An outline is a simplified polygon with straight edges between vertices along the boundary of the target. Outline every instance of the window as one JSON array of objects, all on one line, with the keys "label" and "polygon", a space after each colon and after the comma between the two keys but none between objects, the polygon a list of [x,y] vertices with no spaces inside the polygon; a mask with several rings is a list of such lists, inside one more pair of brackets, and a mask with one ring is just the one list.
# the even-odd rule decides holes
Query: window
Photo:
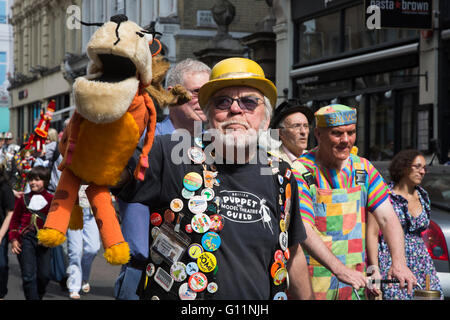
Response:
[{"label": "window", "polygon": [[0,1],[0,24],[6,24],[8,23],[7,10],[7,5],[6,1]]},{"label": "window", "polygon": [[371,105],[370,112],[370,142],[369,146],[370,150],[369,160],[373,161],[382,160],[390,160],[394,154],[394,108],[395,108],[393,99],[389,99],[384,96],[384,92],[370,95],[370,101]]},{"label": "window", "polygon": [[338,12],[322,17],[306,21],[300,24],[299,28],[300,42],[299,44],[300,48],[300,60],[303,62],[317,59],[337,54],[340,48],[339,41],[340,17],[340,13]]},{"label": "window", "polygon": [[328,12],[312,19],[297,22],[298,46],[298,54],[295,58],[296,62],[303,63],[352,51],[373,46],[395,42],[401,40],[412,39],[419,36],[418,30],[400,29],[390,29],[370,30],[366,28],[364,9],[363,3],[355,6],[349,7],[336,12]]}]

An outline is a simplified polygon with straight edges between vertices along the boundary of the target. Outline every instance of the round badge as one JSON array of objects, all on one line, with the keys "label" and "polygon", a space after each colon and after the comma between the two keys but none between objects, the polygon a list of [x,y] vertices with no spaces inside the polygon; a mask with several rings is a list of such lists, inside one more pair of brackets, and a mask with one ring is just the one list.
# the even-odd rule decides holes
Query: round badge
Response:
[{"label": "round badge", "polygon": [[285,251],[287,249],[288,245],[288,234],[285,232],[281,232],[279,236],[279,243],[282,250]]},{"label": "round badge", "polygon": [[211,188],[206,188],[201,191],[201,195],[205,197],[207,201],[210,201],[214,199],[215,193],[213,189]]},{"label": "round badge", "polygon": [[183,283],[179,288],[178,293],[181,300],[195,300],[197,295],[197,293],[193,291],[193,290],[189,288],[188,283]]},{"label": "round badge", "polygon": [[270,273],[273,279],[275,276],[278,270],[285,267],[284,263],[280,260],[278,260],[274,262],[271,267]]},{"label": "round badge", "polygon": [[274,255],[274,259],[275,261],[279,260],[282,261],[283,259],[283,251],[281,250],[277,250]]},{"label": "round badge", "polygon": [[200,244],[196,243],[189,245],[188,252],[189,256],[193,259],[195,259],[199,258],[202,253],[204,252],[203,248]]},{"label": "round badge", "polygon": [[195,194],[195,192],[194,191],[190,191],[185,188],[183,188],[182,191],[182,197],[188,200],[189,199],[191,199]]},{"label": "round badge", "polygon": [[188,207],[191,212],[195,214],[200,214],[206,211],[207,207],[207,202],[204,196],[195,196],[188,200]]},{"label": "round badge", "polygon": [[201,149],[197,147],[192,147],[188,149],[187,153],[190,160],[197,164],[201,164],[206,161],[206,156],[202,149]]},{"label": "round badge", "polygon": [[152,277],[155,272],[156,269],[154,265],[155,264],[149,263],[146,268],[146,273],[147,277]]},{"label": "round badge", "polygon": [[175,215],[173,211],[169,209],[166,209],[164,213],[164,217],[165,221],[170,222],[168,223],[172,223],[174,221],[175,217]]},{"label": "round badge", "polygon": [[201,175],[195,172],[191,172],[187,174],[186,174],[183,180],[183,187],[189,191],[195,191],[200,189],[202,185],[203,181]]},{"label": "round badge", "polygon": [[285,292],[279,292],[274,296],[273,300],[288,300],[288,298]]},{"label": "round badge", "polygon": [[286,187],[286,191],[285,189],[286,195],[286,199],[290,199],[291,197],[291,186],[289,183]]},{"label": "round badge", "polygon": [[184,205],[182,200],[178,198],[174,198],[170,203],[170,209],[174,212],[180,212],[183,208]]},{"label": "round badge", "polygon": [[280,268],[275,274],[274,279],[274,283],[275,285],[279,285],[283,283],[286,279],[287,275],[287,269],[285,268]]},{"label": "round badge", "polygon": [[152,225],[157,226],[161,225],[162,221],[162,218],[160,214],[156,212],[154,213],[152,213],[150,217],[150,221]]},{"label": "round badge", "polygon": [[155,238],[159,235],[160,231],[160,228],[158,227],[153,227],[151,231],[151,235],[153,239],[157,239]]},{"label": "round badge", "polygon": [[195,273],[198,272],[199,272],[199,268],[197,264],[195,262],[191,262],[186,265],[186,273],[190,276]]},{"label": "round badge", "polygon": [[201,242],[203,247],[206,251],[213,252],[217,250],[220,247],[221,243],[221,239],[219,235],[217,233],[213,232],[208,232],[203,235],[202,240]]},{"label": "round badge", "polygon": [[204,233],[208,231],[210,227],[211,223],[210,219],[207,215],[203,214],[198,214],[194,216],[191,221],[191,225],[193,230],[198,233]]},{"label": "round badge", "polygon": [[217,265],[217,261],[215,256],[212,253],[208,252],[204,252],[198,257],[197,262],[198,266],[201,271],[207,273],[211,272],[215,269]]},{"label": "round badge", "polygon": [[192,233],[193,231],[191,224],[187,224],[185,227],[186,234],[187,233],[189,234]]},{"label": "round badge", "polygon": [[224,225],[224,221],[221,215],[216,214],[211,216],[210,217],[211,224],[210,229],[213,231],[218,232],[222,230]]},{"label": "round badge", "polygon": [[207,287],[208,281],[206,275],[200,272],[198,272],[191,275],[188,281],[188,284],[191,290],[193,290],[195,292],[200,292],[206,289]]},{"label": "round badge", "polygon": [[186,266],[184,263],[180,262],[176,262],[171,266],[170,270],[170,274],[171,276],[175,281],[180,282],[184,281],[187,277],[186,270]]},{"label": "round badge", "polygon": [[213,282],[210,282],[207,287],[207,291],[212,294],[216,293],[218,289],[218,287],[217,283]]}]

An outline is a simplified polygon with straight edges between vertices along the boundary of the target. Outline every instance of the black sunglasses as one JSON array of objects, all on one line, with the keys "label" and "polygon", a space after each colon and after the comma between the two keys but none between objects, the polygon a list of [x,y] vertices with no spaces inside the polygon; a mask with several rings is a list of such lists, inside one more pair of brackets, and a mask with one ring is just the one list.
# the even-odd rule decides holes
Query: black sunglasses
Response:
[{"label": "black sunglasses", "polygon": [[253,111],[259,106],[261,98],[256,97],[252,96],[249,96],[237,98],[232,98],[228,96],[218,96],[220,97],[213,98],[213,103],[214,107],[220,110],[228,110],[230,109],[232,104],[236,101],[241,109],[245,111]]}]

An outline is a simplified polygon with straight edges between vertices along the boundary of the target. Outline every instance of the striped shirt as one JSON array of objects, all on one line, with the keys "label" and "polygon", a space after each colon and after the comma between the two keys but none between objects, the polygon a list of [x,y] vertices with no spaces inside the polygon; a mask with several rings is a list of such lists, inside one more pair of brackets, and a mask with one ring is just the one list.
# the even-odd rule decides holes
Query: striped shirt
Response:
[{"label": "striped shirt", "polygon": [[[380,174],[377,170],[367,159],[351,154],[345,167],[340,171],[321,167],[319,168],[316,163],[316,154],[317,148],[303,155],[296,161],[300,161],[305,167],[315,178],[316,186],[322,189],[344,189],[356,186],[355,171],[354,162],[360,162],[362,167],[367,173],[369,178],[366,181],[366,189],[368,193],[367,209],[371,212],[375,211],[379,205],[389,198],[388,187]],[[315,218],[312,199],[309,187],[303,178],[299,173],[294,171],[294,175],[296,178],[298,185],[300,205],[300,210],[303,221],[313,225],[315,224]]]}]

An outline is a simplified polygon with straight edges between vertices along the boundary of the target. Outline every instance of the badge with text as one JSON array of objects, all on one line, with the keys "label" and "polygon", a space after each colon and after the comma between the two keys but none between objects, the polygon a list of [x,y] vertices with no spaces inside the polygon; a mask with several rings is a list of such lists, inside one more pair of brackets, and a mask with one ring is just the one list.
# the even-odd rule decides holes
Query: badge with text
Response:
[{"label": "badge with text", "polygon": [[156,272],[155,276],[154,277],[154,281],[160,285],[166,292],[169,292],[174,282],[174,279],[164,270],[160,267],[159,267]]},{"label": "badge with text", "polygon": [[206,211],[207,207],[208,206],[207,201],[204,196],[195,196],[188,200],[188,207],[191,212],[195,214],[201,214]]},{"label": "badge with text", "polygon": [[202,213],[203,214],[197,214],[192,218],[191,223],[192,228],[195,232],[199,233],[203,233],[207,232],[210,228],[211,223],[210,219],[207,215]]},{"label": "badge with text", "polygon": [[215,269],[217,265],[217,261],[215,256],[212,253],[208,252],[204,252],[198,257],[197,262],[199,269],[203,272],[207,273],[211,272]]},{"label": "badge with text", "polygon": [[155,252],[165,259],[171,264],[177,262],[185,251],[190,241],[189,237],[180,233],[176,233],[170,226],[166,221],[162,226],[158,235],[151,245],[151,250]]}]

